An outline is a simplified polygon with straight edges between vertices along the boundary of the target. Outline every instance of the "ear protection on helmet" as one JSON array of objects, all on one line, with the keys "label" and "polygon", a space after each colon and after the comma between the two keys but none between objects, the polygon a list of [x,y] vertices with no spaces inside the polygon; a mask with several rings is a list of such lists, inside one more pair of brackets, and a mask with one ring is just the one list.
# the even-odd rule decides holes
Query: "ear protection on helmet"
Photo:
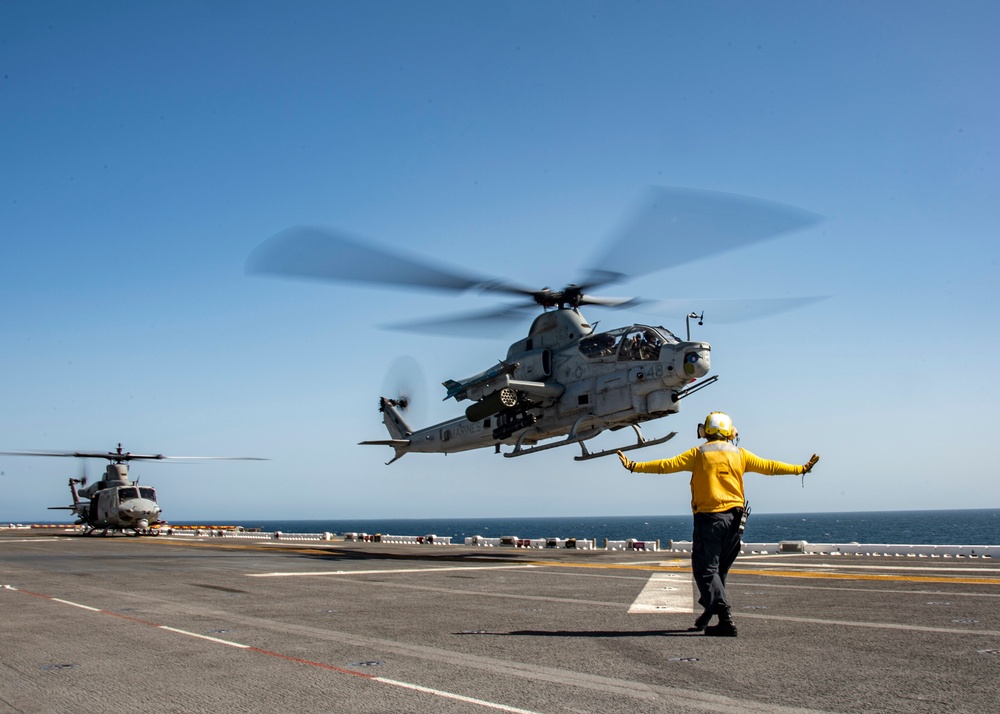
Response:
[{"label": "ear protection on helmet", "polygon": [[738,435],[730,417],[726,414],[722,412],[713,412],[708,415],[703,423],[698,425],[697,433],[698,437],[703,439],[718,435],[728,440],[734,440]]}]

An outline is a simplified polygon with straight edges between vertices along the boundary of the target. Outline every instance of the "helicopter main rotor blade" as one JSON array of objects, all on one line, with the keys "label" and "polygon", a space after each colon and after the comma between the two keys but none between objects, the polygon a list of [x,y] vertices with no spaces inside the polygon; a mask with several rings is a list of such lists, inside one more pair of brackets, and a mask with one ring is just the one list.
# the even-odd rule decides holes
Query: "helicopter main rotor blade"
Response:
[{"label": "helicopter main rotor blade", "polygon": [[2,451],[0,455],[27,456],[56,457],[95,458],[109,459],[114,458],[163,458],[154,456],[142,457],[138,457],[127,454],[116,454],[113,452],[70,452],[48,451]]},{"label": "helicopter main rotor blade", "polygon": [[495,338],[497,334],[517,326],[522,326],[526,317],[536,312],[537,306],[533,303],[526,303],[522,305],[509,305],[488,310],[471,312],[438,319],[386,324],[381,326],[388,329],[463,338]]},{"label": "helicopter main rotor blade", "polygon": [[189,461],[200,460],[231,460],[254,461],[269,461],[270,459],[263,457],[235,456],[160,456],[155,458],[174,461],[181,460]]},{"label": "helicopter main rotor blade", "polygon": [[294,227],[273,236],[256,247],[247,258],[245,266],[246,273],[261,273],[328,281],[362,282],[461,291],[490,282],[491,278],[431,264],[420,258],[408,256],[397,250],[354,238],[329,229],[316,227]]},{"label": "helicopter main rotor blade", "polygon": [[699,189],[668,187],[655,187],[650,189],[631,219],[620,232],[593,260],[584,284],[589,289],[672,267],[746,246],[814,225],[823,219],[818,214],[777,202],[735,194]]},{"label": "helicopter main rotor blade", "polygon": [[87,458],[104,459],[117,462],[136,460],[270,460],[262,457],[196,456],[168,456],[160,454],[152,455],[134,454],[126,452],[122,453],[112,452],[69,452],[47,451],[19,451],[13,452],[3,451],[0,455],[27,456]]},{"label": "helicopter main rotor blade", "polygon": [[628,308],[638,306],[644,302],[641,298],[633,297],[605,297],[589,295],[582,295],[579,302],[580,305],[593,305],[614,308]]},{"label": "helicopter main rotor blade", "polygon": [[[609,298],[590,294],[594,289],[747,246],[813,225],[822,220],[818,214],[771,201],[741,195],[698,189],[658,187],[649,189],[638,210],[589,265],[583,281],[557,289],[532,290],[507,281],[456,269],[326,228],[294,227],[272,237],[256,247],[246,259],[245,272],[309,279],[457,291],[477,289],[485,293],[501,293],[525,298],[525,305],[506,305],[487,311],[432,320],[386,325],[393,329],[444,334],[469,334],[469,330],[490,334],[523,320],[525,308],[563,309],[589,305],[624,308],[644,303],[636,298]],[[744,306],[723,311],[742,320],[779,312],[810,300],[792,305],[784,302],[736,301]],[[693,302],[679,314],[704,309],[704,302]],[[684,301],[664,301],[660,306],[679,305]]]},{"label": "helicopter main rotor blade", "polygon": [[814,296],[810,297],[780,298],[716,299],[677,299],[642,302],[641,310],[648,313],[681,319],[685,318],[693,313],[704,316],[704,320],[712,323],[729,324],[767,317],[800,308],[826,300],[829,296]]}]

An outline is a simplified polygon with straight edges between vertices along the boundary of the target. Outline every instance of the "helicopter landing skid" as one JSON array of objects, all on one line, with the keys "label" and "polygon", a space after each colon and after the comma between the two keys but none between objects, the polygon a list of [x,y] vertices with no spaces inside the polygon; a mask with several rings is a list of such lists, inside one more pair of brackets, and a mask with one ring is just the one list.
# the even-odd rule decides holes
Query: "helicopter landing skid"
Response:
[{"label": "helicopter landing skid", "polygon": [[80,532],[80,536],[88,536],[99,535],[106,537],[117,535],[121,535],[137,537],[144,536],[156,536],[160,535],[159,530],[150,528],[145,529],[114,527],[88,526]]},{"label": "helicopter landing skid", "polygon": [[618,448],[608,449],[598,452],[589,452],[582,440],[580,444],[583,453],[579,456],[574,457],[574,460],[579,461],[602,457],[622,451],[623,452],[660,444],[665,442],[677,435],[677,432],[671,432],[663,437],[651,440],[646,439],[642,433],[638,425],[631,425],[637,436],[638,442],[634,444]]},{"label": "helicopter landing skid", "polygon": [[503,453],[503,457],[515,457],[527,454],[559,447],[574,443],[580,443],[581,447],[585,449],[582,442],[595,437],[604,430],[592,430],[582,434],[575,434],[575,429],[566,438],[552,443],[526,447],[523,446],[523,442],[528,433],[527,430],[522,434],[512,451]]}]

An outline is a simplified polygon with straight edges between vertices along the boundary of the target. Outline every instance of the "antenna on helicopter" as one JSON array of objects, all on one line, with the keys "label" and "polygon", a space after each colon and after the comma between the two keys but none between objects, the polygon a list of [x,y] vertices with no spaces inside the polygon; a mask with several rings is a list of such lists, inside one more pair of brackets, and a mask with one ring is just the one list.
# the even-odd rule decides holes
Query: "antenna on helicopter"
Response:
[{"label": "antenna on helicopter", "polygon": [[690,343],[691,338],[690,327],[690,319],[694,318],[698,320],[698,325],[702,327],[703,323],[704,311],[700,315],[694,312],[690,312],[686,317],[687,339]]}]

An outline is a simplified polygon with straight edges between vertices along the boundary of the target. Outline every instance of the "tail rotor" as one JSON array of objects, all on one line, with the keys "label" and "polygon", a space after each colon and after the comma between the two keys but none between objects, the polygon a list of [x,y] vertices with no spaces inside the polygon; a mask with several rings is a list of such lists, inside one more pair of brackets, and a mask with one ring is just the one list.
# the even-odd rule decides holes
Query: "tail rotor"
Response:
[{"label": "tail rotor", "polygon": [[407,356],[400,356],[390,366],[384,379],[382,392],[388,403],[406,415],[409,422],[418,424],[422,423],[426,407],[426,382],[423,371],[419,364],[414,358]]}]

